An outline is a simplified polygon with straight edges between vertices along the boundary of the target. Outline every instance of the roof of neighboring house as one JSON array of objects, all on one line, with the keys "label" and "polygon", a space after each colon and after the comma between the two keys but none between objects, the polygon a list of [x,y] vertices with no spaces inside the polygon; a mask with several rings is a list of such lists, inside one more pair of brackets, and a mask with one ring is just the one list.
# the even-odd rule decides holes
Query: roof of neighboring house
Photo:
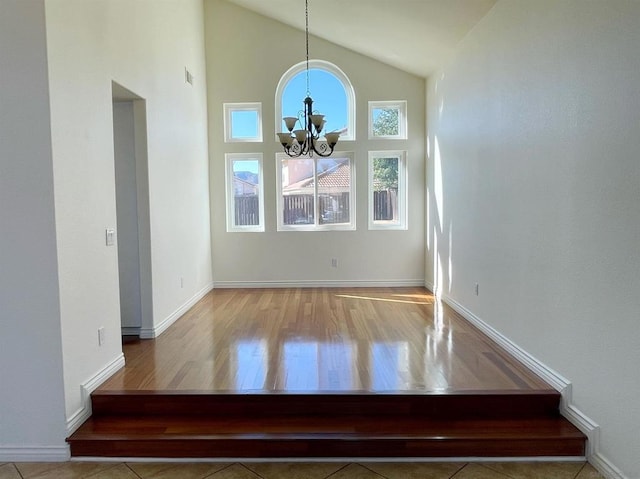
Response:
[{"label": "roof of neighboring house", "polygon": [[234,176],[233,181],[233,183],[234,189],[239,188],[243,188],[243,190],[248,190],[253,191],[254,195],[257,190],[258,186],[254,183],[242,179]]},{"label": "roof of neighboring house", "polygon": [[234,176],[234,184],[235,182],[247,185],[252,187],[256,187],[257,186],[256,184],[246,180],[240,178],[236,176]]},{"label": "roof of neighboring house", "polygon": [[[340,162],[333,167],[317,175],[318,179],[318,186],[322,188],[335,189],[348,191],[351,184],[351,169],[348,162]],[[284,188],[284,192],[292,193],[292,191],[310,189],[314,188],[315,184],[314,177],[309,177],[292,184]]]}]

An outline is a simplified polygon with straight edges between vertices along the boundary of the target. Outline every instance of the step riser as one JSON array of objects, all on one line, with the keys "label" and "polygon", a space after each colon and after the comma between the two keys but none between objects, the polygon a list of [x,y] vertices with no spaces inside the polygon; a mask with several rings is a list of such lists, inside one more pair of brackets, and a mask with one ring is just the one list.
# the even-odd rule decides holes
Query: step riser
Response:
[{"label": "step riser", "polygon": [[584,457],[584,440],[565,440],[561,442],[554,439],[524,439],[518,440],[317,440],[160,440],[93,440],[71,445],[71,456],[116,457],[161,457],[184,458],[292,458],[326,457],[393,457],[400,458],[461,457]]},{"label": "step riser", "polygon": [[439,394],[208,394],[192,392],[93,393],[93,418],[68,440],[73,457],[268,458],[377,457],[402,458],[489,457],[584,457],[585,437],[558,414],[560,396],[556,391],[541,390],[524,393],[503,392]]},{"label": "step riser", "polygon": [[98,417],[113,415],[153,416],[158,415],[179,415],[256,418],[273,416],[346,417],[350,416],[395,417],[416,417],[440,419],[454,418],[459,419],[496,419],[550,417],[558,417],[560,395],[555,393],[516,394],[406,395],[302,395],[288,394],[284,395],[270,394],[217,395],[193,394],[101,394],[92,396],[93,416]]}]

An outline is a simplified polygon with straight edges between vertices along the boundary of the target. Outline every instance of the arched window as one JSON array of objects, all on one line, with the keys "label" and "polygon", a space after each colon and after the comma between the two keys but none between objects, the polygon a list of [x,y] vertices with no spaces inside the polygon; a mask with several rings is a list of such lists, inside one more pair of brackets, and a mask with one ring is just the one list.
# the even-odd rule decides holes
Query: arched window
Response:
[{"label": "arched window", "polygon": [[[341,133],[340,140],[355,140],[355,95],[354,90],[348,78],[343,71],[333,64],[322,60],[309,60],[309,91],[314,102],[313,109],[324,116],[327,121],[324,132],[337,131]],[[298,112],[303,110],[304,106],[303,101],[307,95],[306,72],[306,60],[290,68],[281,78],[276,90],[275,102],[276,124],[276,132],[287,132],[286,128],[282,120],[283,116],[298,116]]]}]

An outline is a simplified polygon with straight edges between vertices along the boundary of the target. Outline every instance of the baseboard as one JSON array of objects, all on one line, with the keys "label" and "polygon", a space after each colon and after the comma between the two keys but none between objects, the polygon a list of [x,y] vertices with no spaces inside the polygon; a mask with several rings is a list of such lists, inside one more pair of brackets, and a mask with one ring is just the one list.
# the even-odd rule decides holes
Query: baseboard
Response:
[{"label": "baseboard", "polygon": [[67,421],[67,435],[71,434],[87,420],[91,415],[91,405],[90,394],[104,382],[119,370],[126,365],[124,355],[122,353],[86,382],[80,385],[82,405],[80,409],[73,414]]},{"label": "baseboard", "polygon": [[141,327],[121,327],[121,335],[124,336],[138,336],[140,335]]},{"label": "baseboard", "polygon": [[174,312],[158,324],[151,328],[140,328],[139,335],[141,339],[152,339],[157,337],[161,334],[183,315],[210,291],[214,288],[214,283],[209,283],[188,300]]},{"label": "baseboard", "polygon": [[0,463],[9,462],[64,462],[70,460],[70,451],[67,444],[62,446],[20,447],[19,446],[5,447],[0,446]]},{"label": "baseboard", "polygon": [[424,286],[424,280],[418,279],[408,280],[312,280],[290,281],[214,281],[214,288],[222,289],[225,288],[311,288],[315,287],[332,288],[343,288],[354,287],[363,288],[386,287],[420,287]]},{"label": "baseboard", "polygon": [[[595,467],[606,477],[610,479],[625,479],[624,475],[609,461],[600,454],[600,426],[572,404],[572,384],[564,377],[527,352],[515,343],[503,335],[454,299],[447,295],[442,295],[442,300],[465,319],[475,326],[515,358],[526,366],[555,389],[560,392],[562,397],[560,409],[561,414],[588,437],[586,456],[590,463]],[[425,287],[430,289],[425,281]]]},{"label": "baseboard", "polygon": [[627,476],[599,453],[597,453],[589,458],[589,463],[601,473],[605,478],[610,479],[631,479]]}]

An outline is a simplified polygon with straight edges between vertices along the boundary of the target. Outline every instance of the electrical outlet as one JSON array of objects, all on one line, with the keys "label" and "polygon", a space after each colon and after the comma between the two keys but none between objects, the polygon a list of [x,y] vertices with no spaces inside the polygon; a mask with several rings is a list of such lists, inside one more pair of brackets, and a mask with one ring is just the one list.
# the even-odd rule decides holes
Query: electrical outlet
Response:
[{"label": "electrical outlet", "polygon": [[338,262],[337,258],[332,258],[331,261],[331,266],[335,268],[337,268],[338,264]]},{"label": "electrical outlet", "polygon": [[475,295],[478,296],[479,296],[479,283],[475,283]]},{"label": "electrical outlet", "polygon": [[183,288],[184,288],[184,278],[182,277],[180,277],[180,287]]},{"label": "electrical outlet", "polygon": [[100,346],[104,345],[105,341],[105,331],[104,327],[100,327],[99,329],[98,327],[98,345]]}]

